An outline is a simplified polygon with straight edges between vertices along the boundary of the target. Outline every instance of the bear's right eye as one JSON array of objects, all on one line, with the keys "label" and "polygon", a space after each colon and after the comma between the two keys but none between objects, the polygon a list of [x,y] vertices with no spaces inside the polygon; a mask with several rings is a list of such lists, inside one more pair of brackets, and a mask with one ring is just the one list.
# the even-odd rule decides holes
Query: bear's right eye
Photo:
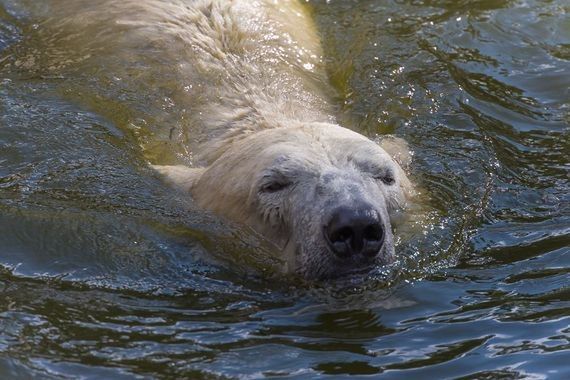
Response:
[{"label": "bear's right eye", "polygon": [[273,181],[275,182],[270,182],[262,186],[261,191],[267,193],[274,193],[283,190],[290,185],[290,183],[281,181]]}]

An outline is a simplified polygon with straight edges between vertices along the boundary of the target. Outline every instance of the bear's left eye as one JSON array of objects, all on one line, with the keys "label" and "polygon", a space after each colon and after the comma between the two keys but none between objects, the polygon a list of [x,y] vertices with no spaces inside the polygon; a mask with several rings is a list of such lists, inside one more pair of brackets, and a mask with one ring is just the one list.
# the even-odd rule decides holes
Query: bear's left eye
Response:
[{"label": "bear's left eye", "polygon": [[395,178],[392,172],[390,171],[386,172],[384,172],[380,174],[378,174],[373,177],[374,179],[382,181],[384,184],[389,185],[393,185],[395,182]]},{"label": "bear's left eye", "polygon": [[392,169],[381,164],[376,163],[369,161],[362,162],[357,162],[357,167],[362,171],[375,180],[379,180],[386,185],[393,185],[396,181],[394,173]]}]

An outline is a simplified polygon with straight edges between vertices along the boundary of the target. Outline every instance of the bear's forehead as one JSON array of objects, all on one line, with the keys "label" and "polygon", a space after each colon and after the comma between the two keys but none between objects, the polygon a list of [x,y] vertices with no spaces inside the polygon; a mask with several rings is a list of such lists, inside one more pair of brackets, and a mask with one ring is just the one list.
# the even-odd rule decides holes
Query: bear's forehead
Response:
[{"label": "bear's forehead", "polygon": [[262,164],[268,169],[275,169],[291,171],[319,171],[325,168],[355,168],[372,170],[376,168],[392,166],[392,161],[388,155],[378,146],[372,143],[367,145],[349,146],[345,144],[341,144],[333,146],[328,146],[316,143],[308,143],[303,145],[285,144],[277,144],[266,149],[263,154]]},{"label": "bear's forehead", "polygon": [[375,143],[361,135],[347,129],[332,125],[310,127],[275,129],[267,131],[262,134],[251,136],[256,142],[251,141],[247,142],[257,145],[269,154],[273,153],[277,154],[281,151],[294,152],[296,153],[305,150],[312,153],[316,153],[351,154],[362,152],[368,154],[376,152],[382,152],[382,149]]},{"label": "bear's forehead", "polygon": [[388,155],[380,146],[368,139],[354,133],[337,135],[335,133],[327,134],[314,135],[298,132],[296,138],[292,139],[284,139],[279,137],[270,144],[266,145],[266,151],[270,154],[292,153],[295,155],[305,152],[308,154],[323,154],[338,157],[353,156]]},{"label": "bear's forehead", "polygon": [[288,128],[278,128],[255,133],[242,140],[232,149],[235,157],[239,157],[234,164],[242,166],[253,166],[258,169],[306,170],[313,171],[329,166],[340,168],[358,166],[391,166],[392,161],[386,152],[377,144],[361,135],[349,130],[330,124],[318,124]]}]

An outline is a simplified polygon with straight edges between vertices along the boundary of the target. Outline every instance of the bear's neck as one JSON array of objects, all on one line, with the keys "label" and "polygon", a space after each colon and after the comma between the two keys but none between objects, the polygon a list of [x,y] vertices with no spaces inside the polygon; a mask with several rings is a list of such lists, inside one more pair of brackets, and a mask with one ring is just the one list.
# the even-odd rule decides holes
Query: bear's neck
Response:
[{"label": "bear's neck", "polygon": [[[246,134],[264,129],[281,127],[299,123],[326,122],[334,122],[331,103],[317,92],[311,92],[306,89],[307,83],[302,83],[300,79],[292,76],[281,75],[281,78],[252,78],[250,82],[239,86],[240,91],[228,90],[226,86],[217,87],[218,91],[214,99],[203,105],[198,122],[208,134],[207,139],[217,138],[229,134],[235,135],[242,133]],[[284,84],[284,79],[293,83]],[[232,87],[236,84],[232,83]]]},{"label": "bear's neck", "polygon": [[236,0],[232,2],[206,0],[197,3],[197,7],[205,7],[191,26],[204,26],[184,35],[184,44],[194,48],[189,58],[192,68],[190,73],[182,73],[184,77],[197,79],[199,88],[193,89],[199,93],[192,100],[192,129],[200,141],[220,138],[229,134],[235,135],[297,123],[324,122],[334,122],[333,111],[329,97],[333,92],[325,72],[319,38],[314,24],[306,9],[299,1],[285,0],[278,3],[266,0]]}]

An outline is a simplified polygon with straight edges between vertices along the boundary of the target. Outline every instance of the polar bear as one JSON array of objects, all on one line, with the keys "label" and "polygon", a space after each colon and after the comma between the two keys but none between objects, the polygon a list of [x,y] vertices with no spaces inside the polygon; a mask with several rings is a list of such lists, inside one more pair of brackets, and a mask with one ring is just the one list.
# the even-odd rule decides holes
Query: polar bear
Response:
[{"label": "polar bear", "polygon": [[202,101],[193,104],[196,110],[194,122],[205,137],[195,148],[198,166],[190,167],[179,165],[152,165],[169,183],[190,194],[197,204],[235,222],[246,224],[280,248],[286,271],[297,273],[309,279],[331,278],[392,262],[394,257],[393,219],[404,210],[412,192],[412,186],[400,164],[407,158],[407,149],[396,139],[386,139],[380,144],[335,123],[328,95],[332,93],[324,73],[318,34],[305,8],[295,0],[222,0],[172,1],[168,7],[161,1],[144,2],[161,10],[162,20],[148,18],[130,23],[144,23],[148,33],[175,36],[190,52],[185,75],[193,75],[203,92]]},{"label": "polar bear", "polygon": [[126,78],[135,77],[144,92],[144,83],[156,83],[156,72],[138,69],[151,59],[170,84],[171,100],[189,110],[188,150],[192,152],[191,165],[167,165],[175,162],[152,162],[153,166],[167,181],[191,196],[198,205],[232,221],[249,226],[278,247],[285,272],[297,273],[309,279],[333,278],[391,262],[394,258],[393,220],[405,208],[413,189],[400,164],[408,151],[395,139],[386,139],[379,144],[336,123],[332,99],[334,92],[327,79],[319,37],[305,4],[295,0],[79,0],[42,2],[40,11],[49,8],[51,15],[41,27],[71,31],[64,40],[66,49],[77,48],[77,63],[87,60],[101,69]]}]

